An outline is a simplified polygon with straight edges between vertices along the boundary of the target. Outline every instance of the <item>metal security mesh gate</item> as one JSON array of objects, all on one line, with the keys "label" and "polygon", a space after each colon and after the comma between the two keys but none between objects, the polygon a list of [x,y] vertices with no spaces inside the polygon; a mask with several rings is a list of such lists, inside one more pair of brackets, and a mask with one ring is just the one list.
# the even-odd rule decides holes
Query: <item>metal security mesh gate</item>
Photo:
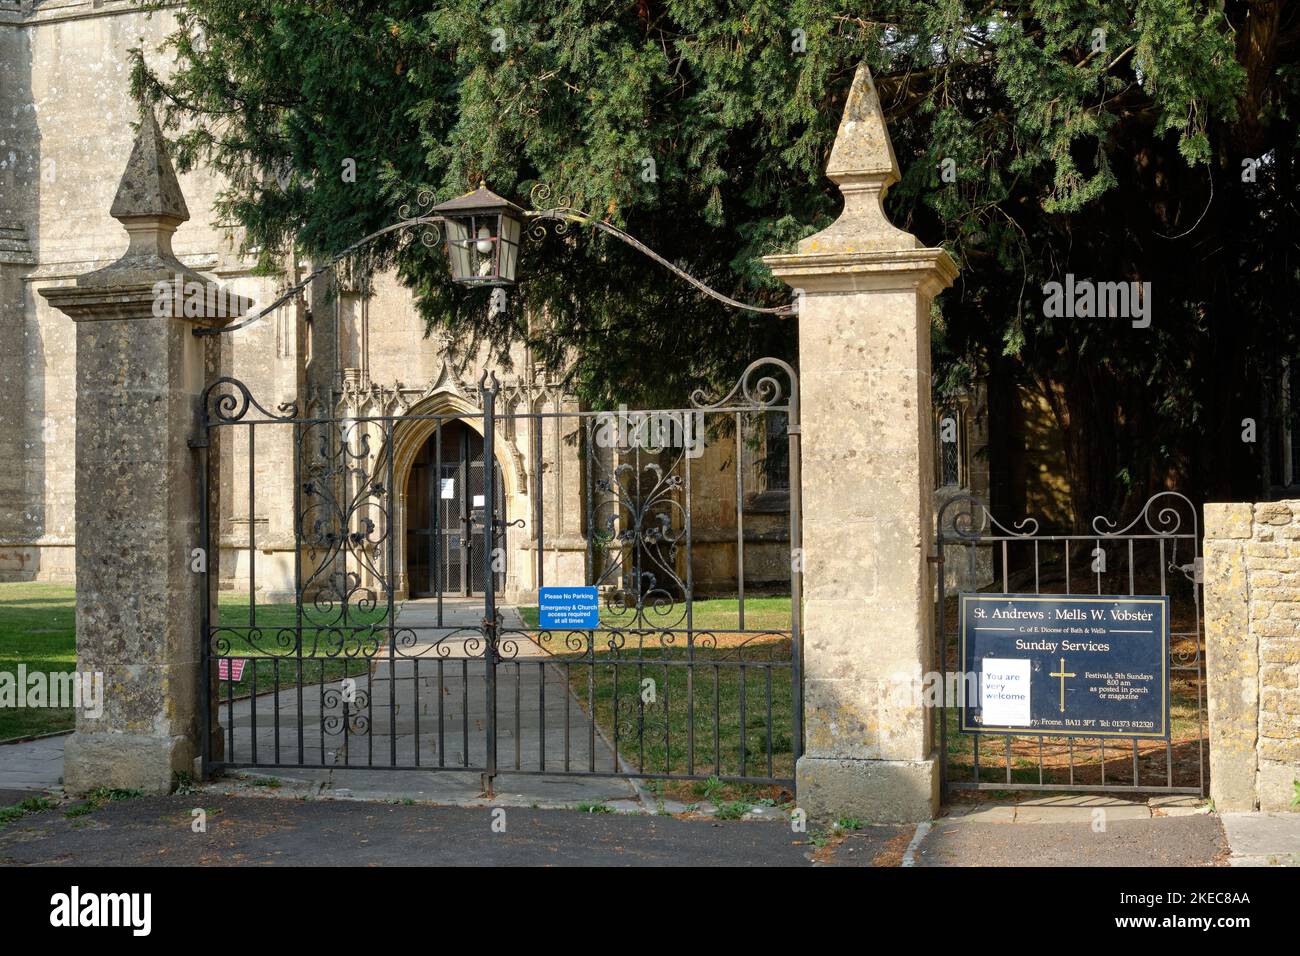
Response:
[{"label": "metal security mesh gate", "polygon": [[[998,522],[980,500],[968,495],[954,496],[939,509],[937,529],[938,597],[936,612],[936,649],[944,690],[942,719],[935,721],[945,789],[1084,791],[1206,794],[1206,771],[1201,547],[1196,508],[1183,494],[1162,492],[1149,499],[1135,518],[1123,527],[1102,516],[1092,520],[1093,534],[1040,534],[1036,519],[1024,519],[1009,528]],[[975,686],[974,682],[954,680],[963,668],[958,653],[957,595],[979,591],[1039,595],[1162,595],[1170,598],[1170,738],[1055,736],[1044,732],[987,736],[959,734],[955,695]]]},{"label": "metal security mesh gate", "polygon": [[[607,775],[721,780],[791,786],[801,748],[798,385],[790,365],[772,359],[757,361],[719,402],[697,394],[687,409],[587,412],[484,377],[461,407],[383,415],[306,414],[290,404],[271,412],[236,378],[219,378],[206,389],[198,448],[205,593],[200,647],[210,719],[203,726],[205,772],[224,767],[314,767],[473,771],[490,780],[499,773]],[[545,630],[532,609],[539,586],[596,586],[600,599],[600,626],[594,630]]]},{"label": "metal security mesh gate", "polygon": [[[484,589],[484,563],[475,558],[481,544],[473,529],[481,524],[484,505],[484,445],[482,436],[463,421],[439,421],[411,465],[405,495],[406,575],[409,594],[414,598],[481,595]],[[498,471],[494,497],[498,512],[505,499]],[[499,547],[505,524],[499,520],[494,522]],[[496,571],[498,591],[503,585],[503,571]]]}]

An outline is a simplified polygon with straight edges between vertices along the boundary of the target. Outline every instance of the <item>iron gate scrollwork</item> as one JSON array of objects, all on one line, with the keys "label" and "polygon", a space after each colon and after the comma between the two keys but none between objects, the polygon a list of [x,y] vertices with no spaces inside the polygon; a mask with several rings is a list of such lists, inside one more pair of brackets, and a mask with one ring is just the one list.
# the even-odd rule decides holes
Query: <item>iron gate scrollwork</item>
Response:
[{"label": "iron gate scrollwork", "polygon": [[[973,495],[957,495],[944,502],[938,513],[937,532],[938,601],[936,611],[936,649],[944,697],[936,727],[945,789],[1144,792],[1205,795],[1206,787],[1205,685],[1202,614],[1202,567],[1196,506],[1183,495],[1172,491],[1154,494],[1125,526],[1102,515],[1092,520],[1092,534],[1042,534],[1037,519],[1025,518],[1008,527],[994,518],[985,504]],[[984,590],[999,593],[1129,595],[1155,594],[1170,597],[1171,735],[1169,739],[1069,736],[1029,732],[984,737],[957,733],[955,695],[977,686],[973,680],[960,680],[962,664],[957,653],[959,594]],[[1001,739],[1001,747],[990,752],[990,744]]]},{"label": "iron gate scrollwork", "polygon": [[[665,410],[581,410],[558,394],[482,376],[474,406],[399,414],[322,414],[289,404],[270,411],[235,377],[216,378],[205,391],[198,449],[205,593],[202,621],[202,664],[210,718],[204,725],[204,772],[225,767],[329,767],[469,771],[490,780],[500,773],[709,778],[793,787],[794,763],[802,749],[799,610],[801,603],[798,382],[789,364],[769,358],[752,364],[729,394],[715,401],[698,392],[687,407]],[[449,575],[432,573],[434,597],[415,600],[410,571],[419,537],[445,533],[438,512],[417,519],[409,511],[417,456],[443,493],[445,435],[470,435],[459,476],[482,475],[464,495],[474,571],[459,595],[448,593]],[[534,610],[538,588],[551,584],[595,586],[601,599],[601,625],[591,631],[542,629]]]}]

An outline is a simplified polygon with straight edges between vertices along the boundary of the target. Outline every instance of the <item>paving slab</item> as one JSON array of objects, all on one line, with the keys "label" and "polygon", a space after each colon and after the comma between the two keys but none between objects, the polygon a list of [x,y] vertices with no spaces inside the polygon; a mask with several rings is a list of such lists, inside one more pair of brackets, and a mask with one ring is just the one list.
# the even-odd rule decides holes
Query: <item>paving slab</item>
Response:
[{"label": "paving slab", "polygon": [[1207,799],[1199,796],[1185,795],[1163,795],[1150,798],[1147,802],[1148,806],[1152,808],[1153,816],[1179,816],[1211,813],[1211,805]]},{"label": "paving slab", "polygon": [[959,817],[938,819],[914,851],[915,866],[1210,866],[1226,861],[1228,846],[1219,818],[1209,815],[1116,819],[1108,813],[1104,829],[1095,829],[1092,821],[1064,822],[1007,823]]},{"label": "paving slab", "polygon": [[1108,821],[1149,819],[1154,815],[1150,804],[1101,794],[1053,794],[1011,801],[966,801],[952,804],[945,808],[942,819],[946,821],[963,821],[975,823],[1011,823],[1022,824],[1055,823],[1090,823],[1100,818]]},{"label": "paving slab", "polygon": [[0,744],[0,790],[22,790],[42,792],[58,788],[61,784],[63,772],[63,751],[68,735],[64,734],[9,744]]},{"label": "paving slab", "polygon": [[1234,866],[1300,866],[1300,813],[1226,813],[1221,816],[1231,853],[1228,863]]},{"label": "paving slab", "polygon": [[1081,823],[1090,824],[1097,820],[1113,821],[1122,820],[1149,820],[1152,815],[1150,807],[1145,804],[1102,795],[1032,797],[1015,805],[1015,823]]},{"label": "paving slab", "polygon": [[950,805],[944,809],[942,819],[953,821],[960,820],[970,822],[1005,823],[1014,823],[1016,814],[1015,804],[975,803]]}]

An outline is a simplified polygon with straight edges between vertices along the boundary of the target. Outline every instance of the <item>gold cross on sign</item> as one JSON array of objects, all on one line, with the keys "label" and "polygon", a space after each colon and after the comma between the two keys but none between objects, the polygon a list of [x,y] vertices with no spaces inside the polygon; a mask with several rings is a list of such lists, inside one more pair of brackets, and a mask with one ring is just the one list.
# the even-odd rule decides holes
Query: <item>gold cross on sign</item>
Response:
[{"label": "gold cross on sign", "polygon": [[1063,713],[1065,709],[1064,702],[1065,678],[1077,676],[1074,672],[1064,672],[1064,659],[1060,657],[1060,670],[1057,672],[1050,672],[1049,676],[1054,678],[1058,677],[1061,679],[1060,692],[1060,712]]}]

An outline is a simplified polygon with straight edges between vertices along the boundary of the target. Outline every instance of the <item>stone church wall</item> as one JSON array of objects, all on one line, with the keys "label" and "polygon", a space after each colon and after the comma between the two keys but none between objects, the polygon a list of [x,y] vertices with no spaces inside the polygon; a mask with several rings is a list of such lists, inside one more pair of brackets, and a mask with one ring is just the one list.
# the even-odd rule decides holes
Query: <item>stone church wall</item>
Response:
[{"label": "stone church wall", "polygon": [[[152,58],[176,21],[169,11],[146,15],[127,0],[0,0],[0,383],[5,388],[0,423],[0,580],[73,580],[76,345],[73,324],[37,293],[117,259],[126,244],[120,225],[107,214],[131,147],[137,110],[129,95],[128,50],[139,45]],[[225,336],[221,372],[245,383],[256,400],[271,411],[288,401],[317,416],[364,416],[477,410],[476,382],[488,366],[502,379],[496,454],[506,490],[507,596],[528,599],[537,587],[535,427],[540,427],[543,537],[542,573],[546,584],[574,584],[586,576],[585,490],[574,398],[533,368],[521,346],[502,364],[482,354],[450,362],[445,341],[429,336],[409,293],[390,275],[374,276],[370,296],[344,281],[342,295],[333,295],[328,274],[310,288],[304,299]],[[248,591],[253,566],[258,601],[292,601],[295,587],[294,449],[292,428],[257,428],[251,449],[247,428],[228,428],[221,446],[220,587],[231,592]],[[694,577],[700,594],[734,594],[736,573],[736,450],[725,443],[708,449],[694,471]],[[286,280],[254,276],[237,255],[236,231],[216,222],[212,207],[221,183],[212,173],[202,169],[179,177],[190,215],[173,239],[180,261],[257,304],[272,300]],[[744,459],[746,581],[756,589],[788,581],[788,518],[749,461]],[[400,506],[395,584],[406,593]],[[285,277],[297,281],[313,266],[289,261]],[[530,411],[564,415],[535,422],[522,417]],[[396,494],[405,494],[405,474],[398,470]],[[250,451],[255,485],[249,496]]]},{"label": "stone church wall", "polygon": [[[26,246],[19,262],[0,263],[0,336],[6,357],[0,376],[8,392],[0,416],[0,449],[22,448],[18,461],[7,458],[0,496],[0,578],[71,581],[75,510],[73,486],[75,342],[72,322],[52,309],[37,292],[116,259],[126,245],[119,224],[106,215],[132,143],[135,109],[128,95],[127,49],[137,45],[156,46],[174,21],[167,12],[148,18],[125,0],[42,0],[0,6],[0,203],[0,238]],[[199,268],[216,262],[219,234],[210,224],[215,181],[205,172],[181,177],[192,217],[175,236],[175,250],[182,260]],[[14,259],[12,249],[0,259]]]}]

